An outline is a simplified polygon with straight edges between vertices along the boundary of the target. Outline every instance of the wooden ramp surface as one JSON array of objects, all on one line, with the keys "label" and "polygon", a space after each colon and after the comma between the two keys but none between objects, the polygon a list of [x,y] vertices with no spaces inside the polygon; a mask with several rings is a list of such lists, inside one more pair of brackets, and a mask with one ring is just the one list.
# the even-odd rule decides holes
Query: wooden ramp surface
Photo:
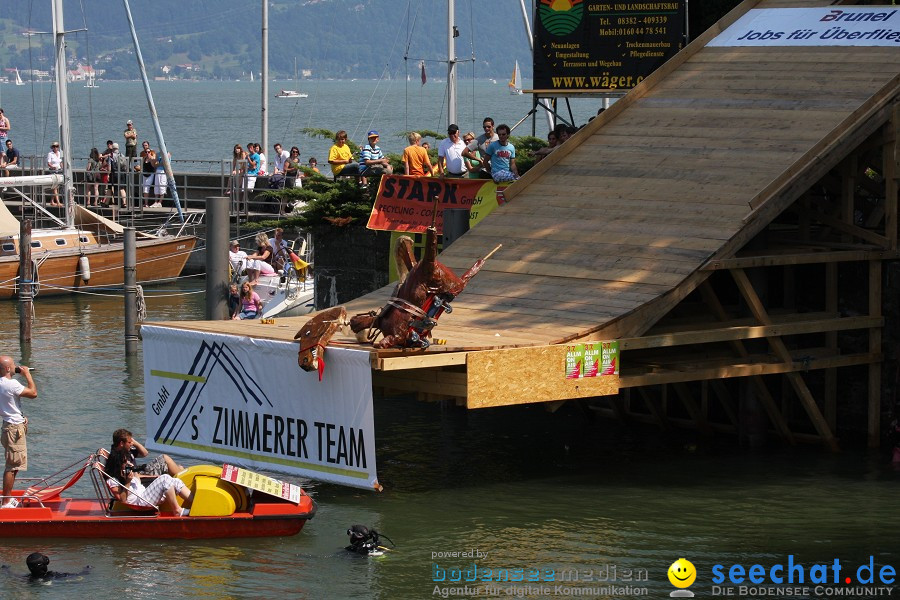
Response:
[{"label": "wooden ramp surface", "polygon": [[[825,2],[745,2],[533,169],[506,193],[508,201],[441,255],[440,260],[460,273],[500,242],[504,244],[454,303],[454,313],[443,316],[434,334],[448,343],[433,350],[467,350],[562,343],[570,340],[608,338],[643,333],[709,274],[698,269],[712,258],[729,258],[831,167],[831,157],[851,149],[884,122],[887,108],[900,90],[900,49],[893,47],[722,48],[705,46],[714,36],[750,8],[821,6]],[[289,339],[305,319],[280,319],[277,327],[240,323],[177,324],[197,328]],[[377,309],[392,294],[392,285],[348,303],[348,314]]]}]

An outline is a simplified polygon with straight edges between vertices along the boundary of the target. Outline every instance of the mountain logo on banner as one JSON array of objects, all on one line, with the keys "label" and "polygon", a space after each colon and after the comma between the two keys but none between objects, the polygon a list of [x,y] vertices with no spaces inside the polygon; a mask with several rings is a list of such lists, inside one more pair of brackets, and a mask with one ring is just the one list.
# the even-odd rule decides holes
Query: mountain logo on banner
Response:
[{"label": "mountain logo on banner", "polygon": [[265,393],[255,382],[252,376],[227,344],[217,342],[212,344],[202,341],[186,374],[158,373],[151,370],[151,375],[160,375],[183,380],[177,392],[171,400],[165,399],[165,413],[159,427],[152,438],[159,442],[166,443],[176,440],[182,430],[198,407],[198,399],[209,379],[214,375],[228,379],[233,383],[234,394],[241,397],[245,404],[250,404],[274,406]]},{"label": "mountain logo on banner", "polygon": [[583,0],[541,0],[539,5],[538,12],[541,22],[546,30],[556,36],[564,36],[572,33],[581,23],[583,16]]}]

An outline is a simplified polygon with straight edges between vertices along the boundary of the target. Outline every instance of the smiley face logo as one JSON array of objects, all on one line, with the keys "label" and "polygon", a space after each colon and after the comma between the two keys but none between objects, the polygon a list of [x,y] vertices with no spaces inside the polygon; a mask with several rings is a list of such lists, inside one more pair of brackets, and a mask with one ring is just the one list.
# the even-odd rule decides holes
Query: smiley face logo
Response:
[{"label": "smiley face logo", "polygon": [[696,578],[697,573],[693,564],[684,558],[680,558],[669,567],[667,572],[670,583],[677,588],[686,588],[693,584]]}]

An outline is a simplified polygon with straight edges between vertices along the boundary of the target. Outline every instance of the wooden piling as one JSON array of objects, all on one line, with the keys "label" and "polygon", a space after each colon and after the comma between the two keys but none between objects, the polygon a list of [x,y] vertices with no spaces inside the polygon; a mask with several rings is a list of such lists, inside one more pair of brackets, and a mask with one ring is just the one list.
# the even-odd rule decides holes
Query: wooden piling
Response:
[{"label": "wooden piling", "polygon": [[227,317],[227,297],[229,276],[227,259],[229,227],[230,223],[229,212],[229,199],[225,197],[209,197],[206,202],[207,218],[206,245],[207,276],[206,285],[206,320],[221,320]]},{"label": "wooden piling", "polygon": [[137,293],[136,270],[136,232],[134,228],[129,227],[124,229],[124,292],[125,344],[126,357],[137,354],[138,344],[136,299]]},{"label": "wooden piling", "polygon": [[31,243],[32,221],[28,219],[23,219],[20,224],[19,248],[20,264],[19,274],[18,297],[20,306],[19,319],[20,341],[30,343],[32,338],[31,330],[33,309],[32,262]]}]

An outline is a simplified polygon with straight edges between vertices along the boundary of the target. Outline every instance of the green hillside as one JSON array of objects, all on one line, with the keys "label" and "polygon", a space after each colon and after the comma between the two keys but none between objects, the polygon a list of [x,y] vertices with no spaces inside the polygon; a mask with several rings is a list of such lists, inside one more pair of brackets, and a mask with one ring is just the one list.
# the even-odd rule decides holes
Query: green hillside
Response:
[{"label": "green hillside", "polygon": [[[293,78],[295,59],[299,73],[308,70],[313,78],[341,78],[418,77],[418,60],[425,60],[428,77],[442,77],[446,72],[447,34],[447,0],[269,0],[269,59],[271,76],[280,79]],[[163,67],[170,66],[170,74],[179,77],[246,79],[251,71],[259,73],[261,61],[261,3],[232,0],[157,0],[130,3],[146,64],[151,76],[164,76]],[[531,60],[518,0],[456,0],[457,48],[461,75],[481,77],[507,78],[516,59],[522,66],[524,76],[530,77]],[[123,4],[117,0],[64,0],[66,29],[88,29],[67,36],[70,66],[90,63],[103,70],[105,79],[136,79],[138,74]],[[21,0],[0,3],[0,67],[47,70],[53,63],[52,35],[26,35],[27,31],[50,31],[50,0]],[[737,2],[733,0],[710,0],[700,14],[692,4],[691,30],[695,35]]]}]

